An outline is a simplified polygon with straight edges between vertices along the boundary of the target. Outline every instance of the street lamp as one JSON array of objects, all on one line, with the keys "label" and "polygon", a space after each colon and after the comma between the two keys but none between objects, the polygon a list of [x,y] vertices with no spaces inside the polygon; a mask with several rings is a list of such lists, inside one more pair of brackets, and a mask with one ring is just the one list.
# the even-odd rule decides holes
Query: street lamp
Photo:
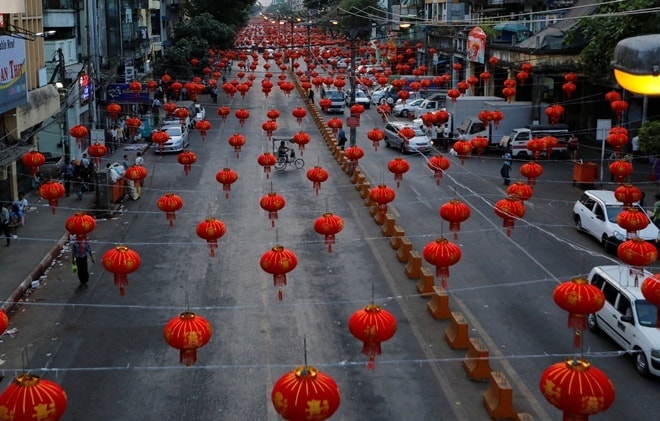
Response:
[{"label": "street lamp", "polygon": [[614,59],[612,63],[615,77],[618,83],[625,89],[632,92],[645,95],[660,95],[660,34],[654,34],[632,37],[621,40],[616,46],[614,52]]}]

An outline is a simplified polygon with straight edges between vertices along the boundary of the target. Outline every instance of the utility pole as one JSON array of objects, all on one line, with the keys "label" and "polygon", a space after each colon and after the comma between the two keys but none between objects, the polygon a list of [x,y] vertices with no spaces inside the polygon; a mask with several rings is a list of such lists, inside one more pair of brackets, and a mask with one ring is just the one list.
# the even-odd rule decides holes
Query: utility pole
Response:
[{"label": "utility pole", "polygon": [[68,119],[69,115],[68,97],[67,93],[65,60],[62,48],[58,48],[56,52],[57,56],[59,72],[59,79],[62,87],[58,89],[60,97],[61,109],[61,139],[60,141],[62,145],[64,159],[66,160],[70,158],[70,138],[68,133],[69,129]]},{"label": "utility pole", "polygon": [[[351,89],[350,102],[351,108],[356,102],[356,95],[355,88],[356,90],[355,71],[355,39],[357,35],[357,31],[355,29],[351,29],[350,32],[351,42],[350,46],[351,50],[350,55],[351,59],[350,63],[351,67],[350,76],[350,85]],[[350,145],[355,147],[356,143],[356,125],[351,123],[350,128]],[[359,119],[359,116],[356,116],[351,113],[352,120]]]}]

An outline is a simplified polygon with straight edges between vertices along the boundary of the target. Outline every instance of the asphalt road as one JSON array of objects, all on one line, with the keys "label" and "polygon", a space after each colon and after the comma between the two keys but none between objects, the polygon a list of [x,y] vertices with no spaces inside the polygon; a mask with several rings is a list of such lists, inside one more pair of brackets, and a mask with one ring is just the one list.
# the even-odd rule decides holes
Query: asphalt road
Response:
[{"label": "asphalt road", "polygon": [[[305,361],[332,376],[341,388],[341,403],[335,420],[471,420],[488,419],[480,398],[488,385],[467,380],[461,362],[466,352],[450,350],[442,336],[448,322],[433,320],[388,242],[366,209],[353,184],[333,159],[308,115],[299,127],[290,111],[304,102],[294,94],[287,98],[276,87],[266,100],[255,84],[245,99],[220,96],[219,105],[249,109],[251,116],[243,128],[232,115],[222,124],[211,103],[204,104],[213,126],[204,143],[195,131],[190,146],[199,159],[186,177],[174,154],[161,157],[147,152],[148,176],[140,200],[128,202],[117,217],[99,222],[91,237],[96,255],[90,289],[78,290],[66,256],[50,272],[44,286],[34,292],[11,321],[22,333],[6,343],[3,358],[18,368],[23,355],[24,367],[61,384],[70,399],[64,420],[217,420],[278,419],[269,399],[273,382]],[[467,316],[471,336],[481,337],[489,347],[492,369],[504,371],[514,389],[514,404],[519,412],[530,412],[537,419],[557,419],[560,415],[538,392],[538,380],[543,369],[573,353],[571,332],[566,326],[567,315],[554,304],[550,295],[557,283],[587,273],[593,265],[610,263],[614,257],[603,255],[597,243],[573,229],[569,210],[581,191],[571,184],[572,166],[565,162],[544,163],[544,172],[527,207],[526,223],[517,224],[510,238],[506,237],[491,205],[505,195],[499,176],[500,159],[495,155],[461,161],[456,159],[438,187],[422,156],[407,156],[411,166],[389,208],[417,250],[440,235],[449,235],[437,208],[456,195],[470,205],[473,213],[458,235],[464,258],[449,270],[450,306]],[[588,357],[611,377],[617,389],[616,403],[599,419],[648,419],[656,410],[660,381],[640,379],[628,357]],[[397,317],[398,331],[376,359],[376,370],[367,370],[361,343],[348,332],[348,317],[373,299]],[[276,136],[290,135],[301,129],[313,135],[301,156],[307,163],[303,170],[289,169],[266,176],[256,157],[272,147],[261,128],[270,107],[281,110]],[[198,350],[198,362],[190,368],[179,365],[177,352],[165,343],[162,332],[166,322],[188,308],[209,320],[215,330],[209,344]],[[372,108],[363,115],[357,138],[367,154],[358,165],[372,183],[395,185],[385,163],[400,153],[381,147],[375,152],[365,132],[383,123]],[[141,268],[131,275],[123,298],[99,262],[103,252],[122,242],[141,254]],[[271,277],[259,268],[259,257],[277,243],[296,252],[299,266],[289,274],[281,302]],[[313,220],[328,210],[342,217],[345,223],[331,254],[313,227]],[[210,214],[228,225],[213,258],[205,242],[195,235],[195,226]],[[172,228],[156,205],[157,199],[169,190],[185,200]],[[272,190],[286,197],[286,205],[273,226],[259,205],[259,198]],[[587,332],[584,351],[597,353],[617,351],[613,342]],[[214,174],[225,166],[240,174],[227,200]],[[331,173],[316,196],[305,170],[318,163]],[[236,131],[248,137],[238,159],[226,140]]]}]

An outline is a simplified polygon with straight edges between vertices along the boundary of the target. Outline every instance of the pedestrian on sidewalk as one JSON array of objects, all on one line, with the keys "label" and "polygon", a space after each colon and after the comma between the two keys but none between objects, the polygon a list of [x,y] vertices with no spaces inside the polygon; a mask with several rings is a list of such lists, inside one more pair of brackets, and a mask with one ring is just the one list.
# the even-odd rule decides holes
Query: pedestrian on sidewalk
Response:
[{"label": "pedestrian on sidewalk", "polygon": [[577,152],[579,148],[579,142],[577,137],[574,133],[568,138],[567,149],[571,155],[571,159],[574,161],[578,160],[577,159]]},{"label": "pedestrian on sidewalk", "polygon": [[345,149],[345,143],[347,142],[347,138],[345,132],[342,127],[342,129],[339,130],[337,137],[337,142],[339,147],[343,150]]},{"label": "pedestrian on sidewalk", "polygon": [[17,207],[18,211],[18,214],[20,218],[20,225],[23,226],[25,225],[25,213],[27,210],[29,205],[24,192],[18,192],[18,198],[12,203]]},{"label": "pedestrian on sidewalk", "polygon": [[314,104],[314,92],[312,88],[309,88],[308,91],[307,95],[308,99],[311,104]]},{"label": "pedestrian on sidewalk", "polygon": [[659,229],[660,227],[660,193],[656,193],[655,196],[656,201],[655,202],[653,206],[652,215],[652,221]]},{"label": "pedestrian on sidewalk", "polygon": [[510,143],[508,143],[506,151],[504,155],[503,154],[504,162],[500,171],[501,175],[503,179],[503,184],[508,186],[510,183],[510,172],[512,164],[512,155],[511,150],[512,148]]},{"label": "pedestrian on sidewalk", "polygon": [[86,239],[79,240],[76,236],[75,240],[72,244],[72,271],[77,274],[80,284],[79,288],[87,288],[87,284],[89,280],[89,274],[87,257],[88,255],[93,263],[94,259],[91,247]]},{"label": "pedestrian on sidewalk", "polygon": [[66,158],[64,164],[61,169],[63,181],[64,181],[65,197],[70,196],[71,184],[74,174],[75,168],[73,164],[68,157]]},{"label": "pedestrian on sidewalk", "polygon": [[8,206],[4,203],[0,203],[0,231],[5,235],[6,239],[6,246],[9,247],[10,245],[11,239],[10,226],[9,228],[10,218]]}]

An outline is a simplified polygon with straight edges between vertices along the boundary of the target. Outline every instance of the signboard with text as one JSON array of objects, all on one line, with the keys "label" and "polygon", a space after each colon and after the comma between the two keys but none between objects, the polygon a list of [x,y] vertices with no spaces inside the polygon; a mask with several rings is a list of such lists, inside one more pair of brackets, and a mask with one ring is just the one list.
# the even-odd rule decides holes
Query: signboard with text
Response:
[{"label": "signboard with text", "polygon": [[2,113],[27,103],[28,99],[26,63],[25,40],[6,36],[0,36],[0,113]]},{"label": "signboard with text", "polygon": [[116,83],[114,84],[109,84],[106,91],[106,97],[108,101],[120,103],[141,103],[150,104],[150,96],[146,84],[142,84],[142,88],[140,92],[136,94],[135,92],[130,91],[128,83]]}]

